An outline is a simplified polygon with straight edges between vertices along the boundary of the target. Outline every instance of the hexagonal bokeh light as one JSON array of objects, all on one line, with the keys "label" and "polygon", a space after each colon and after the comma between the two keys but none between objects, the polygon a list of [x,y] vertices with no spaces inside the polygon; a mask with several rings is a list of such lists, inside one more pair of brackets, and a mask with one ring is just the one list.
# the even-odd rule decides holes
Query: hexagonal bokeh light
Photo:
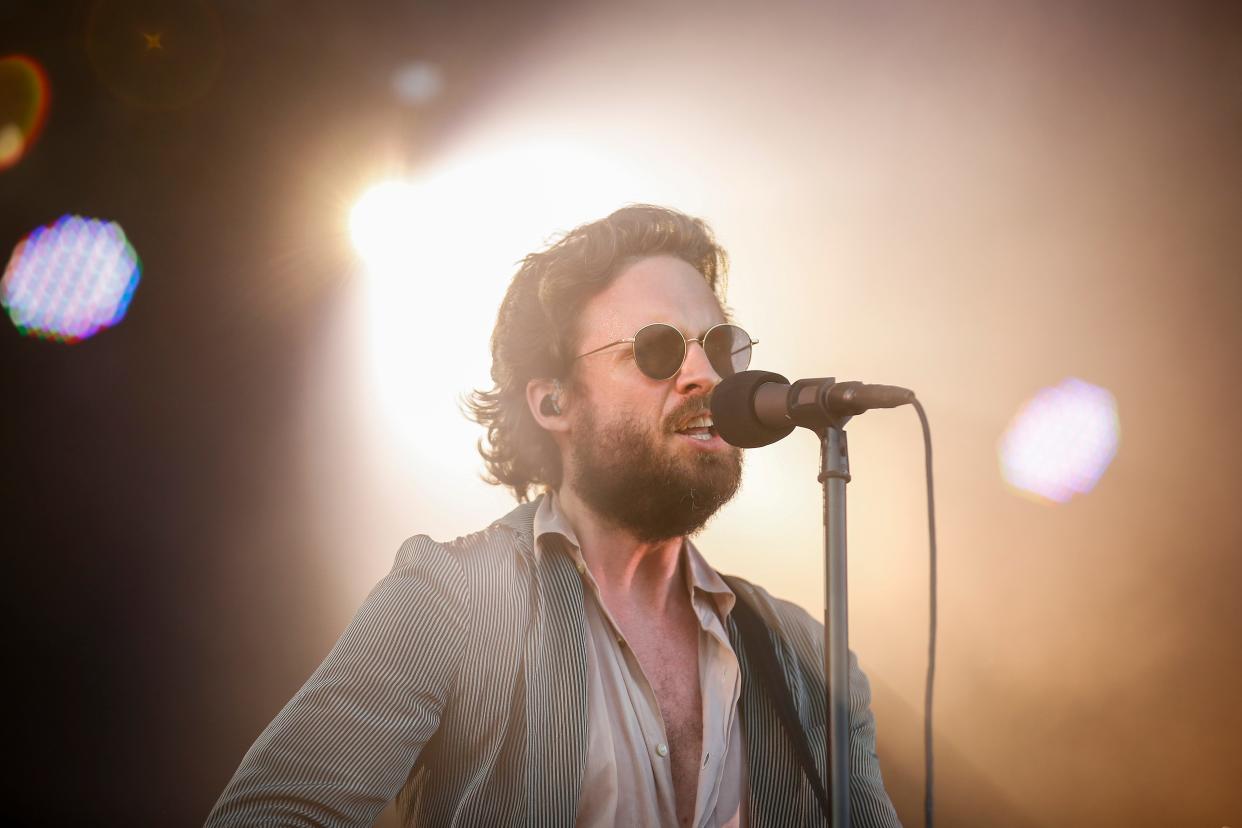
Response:
[{"label": "hexagonal bokeh light", "polygon": [[1000,441],[1000,462],[1004,478],[1014,489],[1047,501],[1065,503],[1075,496],[1092,490],[1116,454],[1121,436],[1115,398],[1108,390],[1077,378],[1069,378],[1056,386],[1042,389],[1017,414]]},{"label": "hexagonal bokeh light", "polygon": [[21,240],[15,248],[0,282],[0,302],[21,334],[66,343],[76,343],[120,322],[126,312],[140,278],[142,263],[118,223],[66,214],[52,224],[38,228]]}]

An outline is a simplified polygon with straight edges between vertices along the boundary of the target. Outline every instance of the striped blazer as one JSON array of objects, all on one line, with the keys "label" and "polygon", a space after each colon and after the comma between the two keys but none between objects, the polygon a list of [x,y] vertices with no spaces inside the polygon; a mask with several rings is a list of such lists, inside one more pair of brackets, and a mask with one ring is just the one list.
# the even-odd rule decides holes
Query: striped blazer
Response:
[{"label": "striped blazer", "polygon": [[[406,825],[461,826],[574,826],[587,747],[587,660],[582,581],[569,556],[552,544],[543,550],[532,543],[537,501],[522,505],[481,532],[444,544],[419,535],[403,543],[391,572],[378,583],[325,660],[252,745],[206,821],[208,826],[368,826],[395,797]],[[732,617],[725,624],[742,669],[741,707],[749,786],[745,807],[753,828],[824,824],[824,818],[766,693],[753,675]],[[825,720],[822,669],[822,626],[801,609],[743,581],[751,605],[780,623],[773,642],[817,763],[823,768]],[[850,653],[851,824],[859,828],[900,825],[880,777],[868,681]]]}]

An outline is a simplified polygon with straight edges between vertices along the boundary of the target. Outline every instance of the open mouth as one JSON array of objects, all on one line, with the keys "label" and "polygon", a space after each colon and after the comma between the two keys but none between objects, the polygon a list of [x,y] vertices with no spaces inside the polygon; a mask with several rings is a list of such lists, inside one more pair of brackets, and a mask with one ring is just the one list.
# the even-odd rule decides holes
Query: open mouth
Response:
[{"label": "open mouth", "polygon": [[710,414],[704,414],[690,420],[677,429],[676,433],[704,442],[712,440],[717,433]]}]

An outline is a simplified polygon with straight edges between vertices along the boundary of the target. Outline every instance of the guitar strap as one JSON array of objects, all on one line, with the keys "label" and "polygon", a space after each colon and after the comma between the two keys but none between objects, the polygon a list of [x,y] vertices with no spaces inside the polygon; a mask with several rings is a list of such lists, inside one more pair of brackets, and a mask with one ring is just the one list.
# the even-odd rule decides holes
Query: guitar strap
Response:
[{"label": "guitar strap", "polygon": [[761,684],[775,708],[783,728],[792,746],[803,773],[814,791],[827,822],[831,825],[831,812],[830,801],[815,764],[804,729],[798,717],[783,670],[778,660],[769,626],[747,597],[743,587],[732,576],[722,576],[736,597],[733,615],[746,653],[751,660],[754,668],[751,672],[759,678]]}]

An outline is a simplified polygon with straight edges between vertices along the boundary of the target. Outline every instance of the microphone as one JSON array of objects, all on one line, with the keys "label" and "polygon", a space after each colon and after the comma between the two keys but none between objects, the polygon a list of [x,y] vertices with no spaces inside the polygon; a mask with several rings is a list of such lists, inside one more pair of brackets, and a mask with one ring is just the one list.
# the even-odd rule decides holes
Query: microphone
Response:
[{"label": "microphone", "polygon": [[817,430],[830,426],[840,427],[853,416],[875,408],[890,408],[911,403],[915,398],[914,392],[901,387],[837,381],[831,377],[799,380],[791,384],[784,376],[772,372],[749,370],[731,376],[721,381],[713,392],[710,406],[716,431],[726,442],[741,448],[762,447],[782,439],[799,426]]}]

